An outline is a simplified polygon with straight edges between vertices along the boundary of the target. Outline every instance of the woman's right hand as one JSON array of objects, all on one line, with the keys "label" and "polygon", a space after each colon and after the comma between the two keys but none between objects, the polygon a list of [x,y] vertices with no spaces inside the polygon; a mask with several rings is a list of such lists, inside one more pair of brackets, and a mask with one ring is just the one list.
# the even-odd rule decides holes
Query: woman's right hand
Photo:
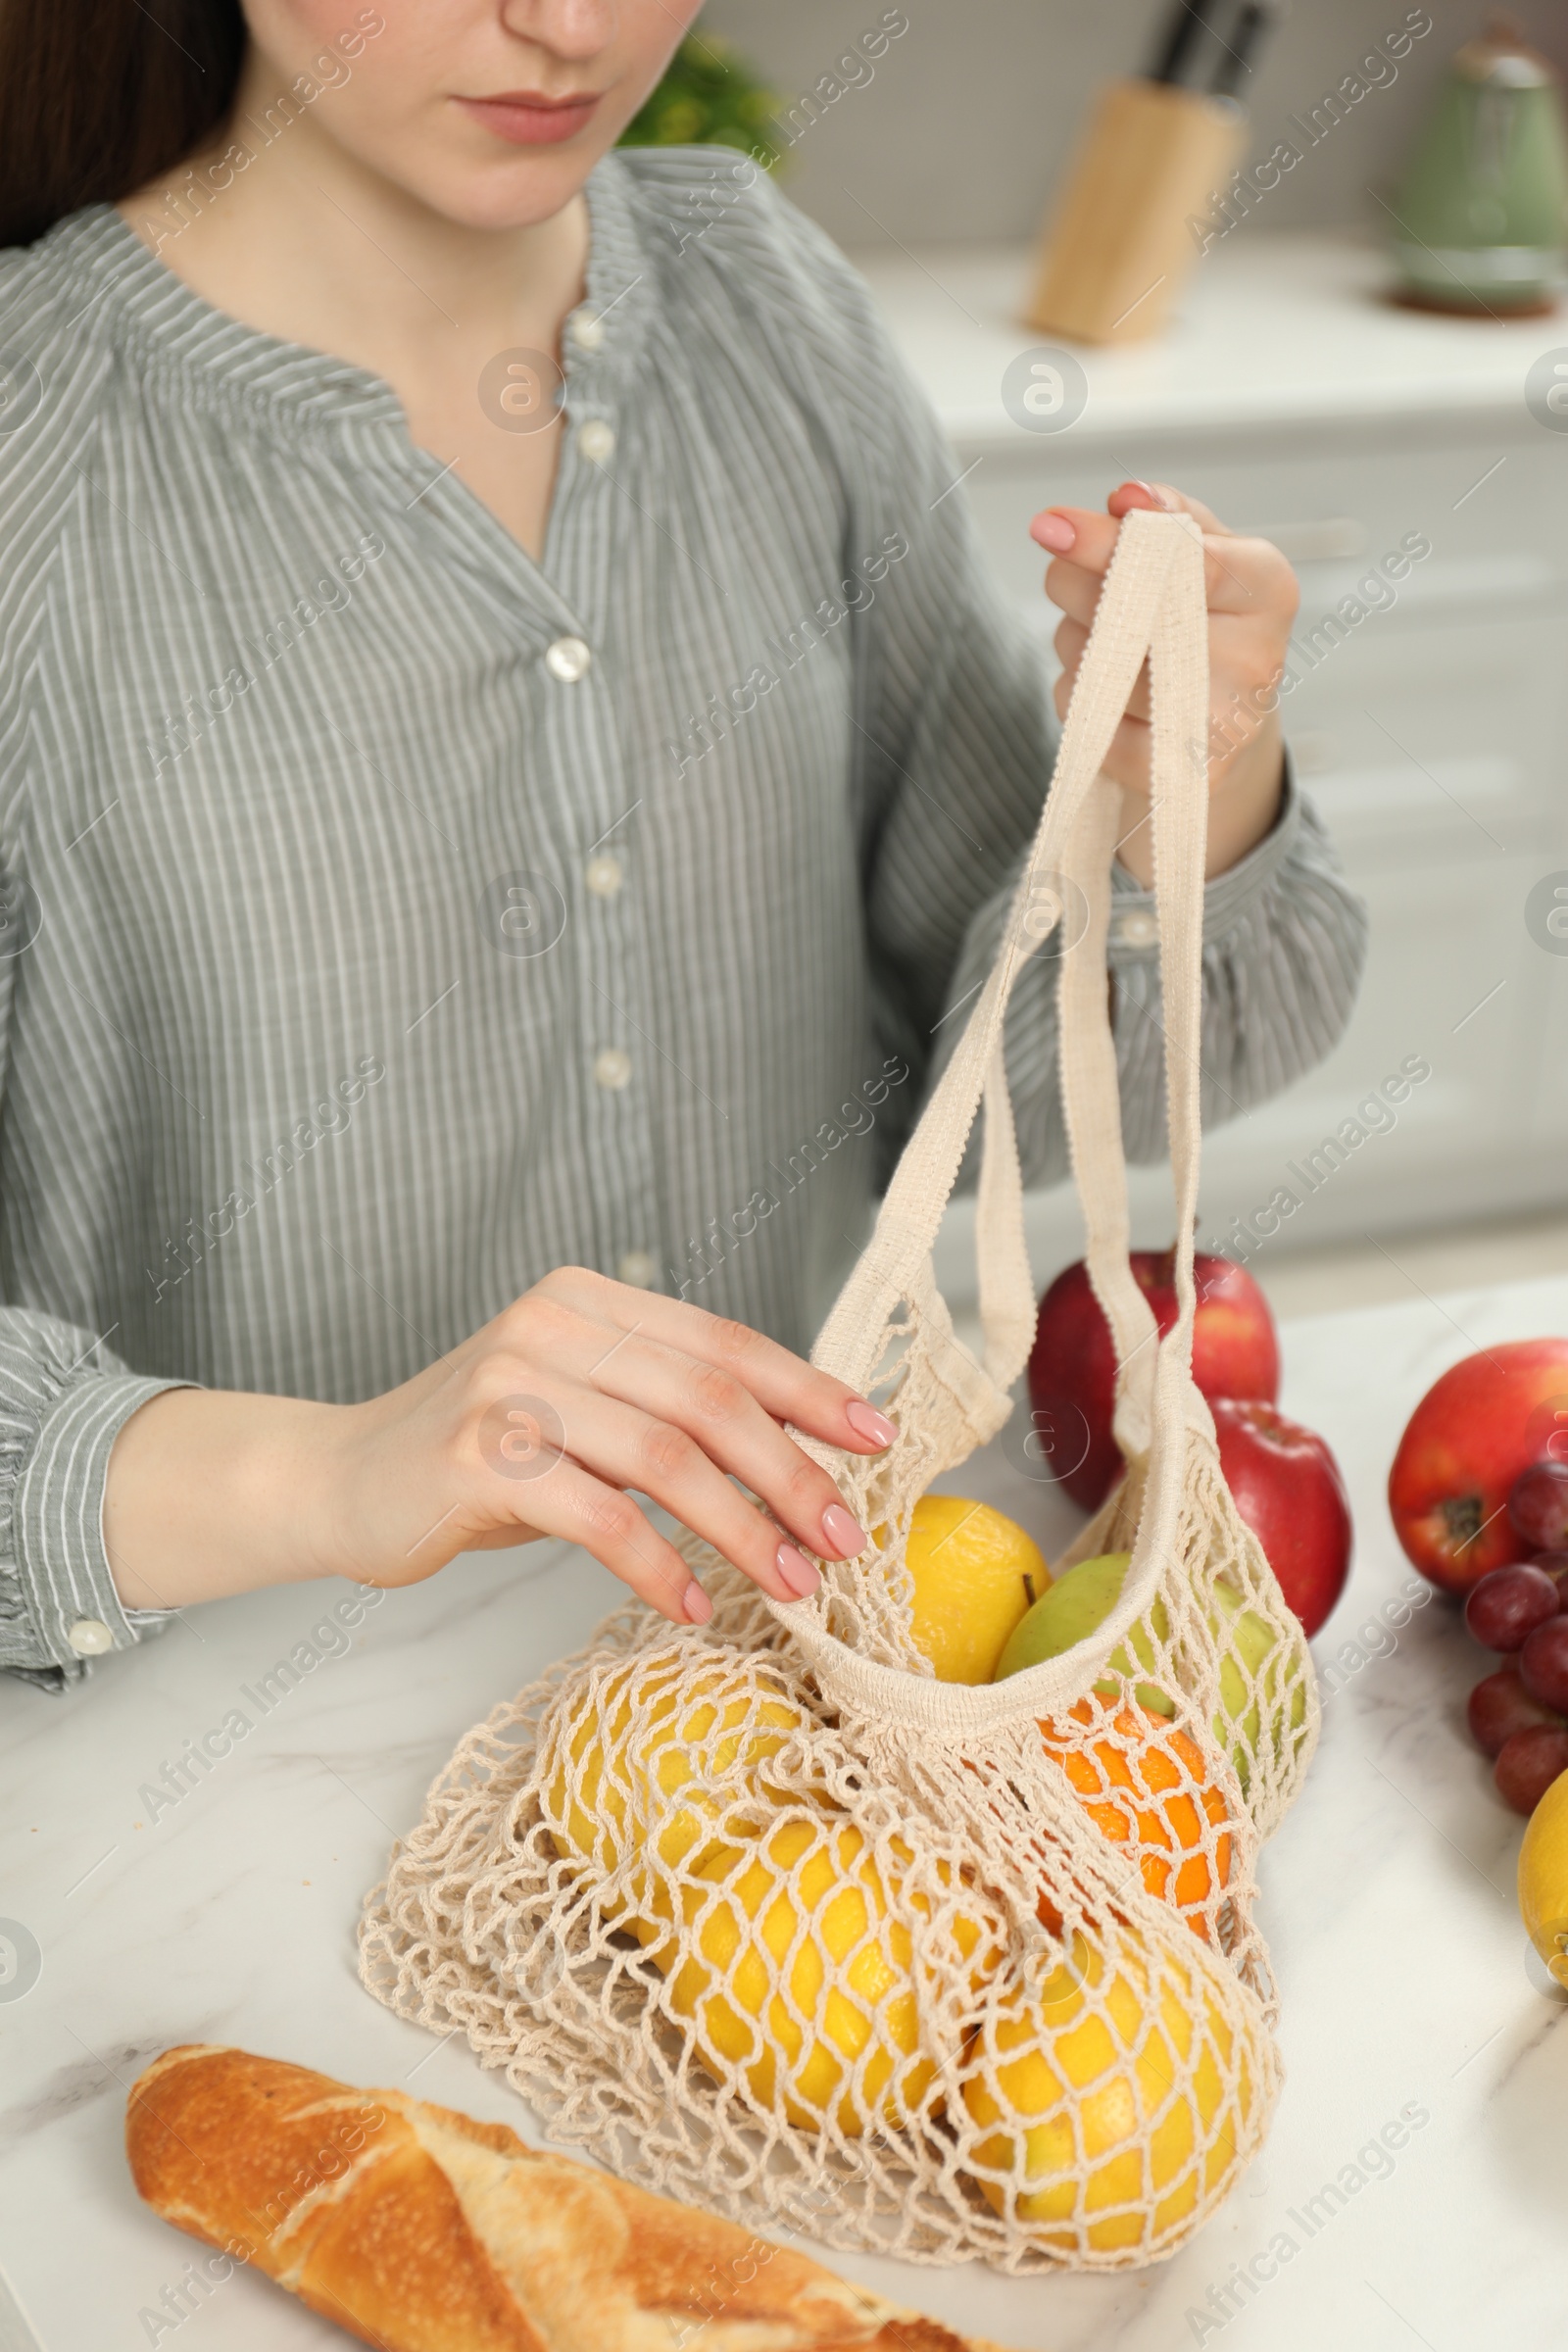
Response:
[{"label": "woman's right hand", "polygon": [[[160,1606],[205,1596],[188,1578],[205,1545],[181,1521],[200,1511],[205,1463],[223,1450],[244,1482],[246,1454],[271,1453],[272,1477],[253,1458],[250,1488],[266,1485],[281,1517],[273,1572],[255,1556],[263,1529],[237,1494],[224,1507],[223,1522],[249,1565],[205,1579],[207,1593],[305,1576],[338,1575],[384,1588],[422,1580],[460,1552],[557,1536],[580,1544],[672,1623],[703,1622],[712,1608],[678,1551],[655,1527],[629,1491],[647,1494],[779,1601],[804,1597],[819,1581],[805,1551],[835,1558],[858,1554],[868,1543],[829,1477],[785,1432],[786,1421],[831,1446],[869,1455],[893,1442],[893,1425],[856,1393],[758,1332],[687,1303],[624,1286],[580,1267],[550,1274],[470,1339],[400,1388],[360,1405],[328,1406],[185,1390],[155,1397],[124,1425],[112,1457],[104,1519],[117,1585],[127,1606]],[[243,1440],[232,1407],[247,1408]]]}]

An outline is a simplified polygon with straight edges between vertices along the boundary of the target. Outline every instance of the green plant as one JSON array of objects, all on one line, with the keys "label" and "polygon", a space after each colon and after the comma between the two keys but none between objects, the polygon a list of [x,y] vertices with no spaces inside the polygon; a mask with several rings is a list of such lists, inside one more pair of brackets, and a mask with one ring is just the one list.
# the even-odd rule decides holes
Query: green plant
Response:
[{"label": "green plant", "polygon": [[681,41],[665,74],[622,134],[621,145],[720,144],[748,153],[766,170],[774,169],[784,150],[773,121],[779,99],[759,80],[754,69],[717,35],[692,32]]}]

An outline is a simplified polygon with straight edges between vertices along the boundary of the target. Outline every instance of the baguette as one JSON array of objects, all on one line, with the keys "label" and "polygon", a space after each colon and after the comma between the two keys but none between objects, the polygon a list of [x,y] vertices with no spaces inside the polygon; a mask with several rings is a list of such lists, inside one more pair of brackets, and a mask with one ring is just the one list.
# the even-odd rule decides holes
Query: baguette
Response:
[{"label": "baguette", "polygon": [[185,2045],[165,2052],[130,2090],[126,2127],[129,2165],[137,2190],[167,2221],[263,2272],[318,2313],[383,2352],[1000,2352],[845,2282],[804,2255],[562,2156],[529,2148],[510,2130],[388,2090],[362,2092],[309,2070],[227,2047]]}]

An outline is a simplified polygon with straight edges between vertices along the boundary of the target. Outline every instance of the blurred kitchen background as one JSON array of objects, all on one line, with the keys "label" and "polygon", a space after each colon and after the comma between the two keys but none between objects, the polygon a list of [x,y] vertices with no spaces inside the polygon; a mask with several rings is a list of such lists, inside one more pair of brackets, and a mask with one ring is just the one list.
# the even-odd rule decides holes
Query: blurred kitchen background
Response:
[{"label": "blurred kitchen background", "polygon": [[[892,40],[871,80],[829,107],[793,153],[783,185],[846,248],[1030,243],[1098,90],[1106,81],[1147,68],[1172,12],[1163,0],[902,0],[909,30]],[[1278,12],[1240,92],[1253,130],[1248,153],[1267,152],[1289,117],[1338,85],[1371,44],[1418,15],[1434,26],[1400,62],[1397,82],[1374,92],[1335,133],[1345,143],[1290,176],[1277,192],[1277,228],[1354,229],[1374,221],[1368,183],[1389,192],[1454,51],[1481,31],[1495,11],[1440,0],[1414,11],[1402,0],[1298,0]],[[699,25],[727,37],[757,65],[788,109],[884,18],[883,0],[710,0]],[[1533,0],[1507,15],[1534,46],[1568,69],[1568,9],[1561,0]]]},{"label": "blurred kitchen background", "polygon": [[[1230,524],[1274,536],[1301,575],[1298,685],[1285,708],[1298,765],[1371,907],[1374,946],[1351,1030],[1328,1062],[1284,1096],[1214,1131],[1206,1152],[1200,1240],[1221,1249],[1285,1185],[1302,1204],[1248,1256],[1283,1313],[1310,1312],[1568,1265],[1568,306],[1506,317],[1520,290],[1450,251],[1459,238],[1515,246],[1549,196],[1562,146],[1534,94],[1526,133],[1513,114],[1531,72],[1503,68],[1497,85],[1453,84],[1453,55],[1489,27],[1506,49],[1509,30],[1568,69],[1568,7],[1537,0],[1502,22],[1468,0],[1299,0],[1261,23],[1235,0],[1216,22],[1246,59],[1188,62],[1230,74],[1247,117],[1237,159],[1250,188],[1186,237],[1191,272],[1162,332],[1106,346],[1022,323],[1037,278],[1039,231],[1106,82],[1148,73],[1172,21],[1167,0],[712,0],[697,29],[727,37],[767,82],[786,154],[781,183],[864,268],[891,327],[945,417],[968,498],[1002,577],[1048,646],[1053,624],[1026,521],[1045,503],[1097,503],[1124,475],[1167,479],[1200,496]],[[1391,235],[1430,276],[1493,288],[1468,317],[1395,306]],[[1041,1279],[1080,1252],[1076,1206],[1060,1187],[1031,1200],[1031,1250]],[[1323,1153],[1372,1089],[1413,1059],[1431,1068],[1400,1106],[1398,1124]],[[1171,1211],[1163,1174],[1135,1176],[1135,1239],[1168,1243]],[[956,1306],[972,1291],[965,1209],[951,1211],[940,1271]],[[1393,599],[1355,588],[1391,553],[1420,542]],[[1300,157],[1270,184],[1267,160],[1283,140]],[[1424,137],[1423,183],[1408,176]]]}]

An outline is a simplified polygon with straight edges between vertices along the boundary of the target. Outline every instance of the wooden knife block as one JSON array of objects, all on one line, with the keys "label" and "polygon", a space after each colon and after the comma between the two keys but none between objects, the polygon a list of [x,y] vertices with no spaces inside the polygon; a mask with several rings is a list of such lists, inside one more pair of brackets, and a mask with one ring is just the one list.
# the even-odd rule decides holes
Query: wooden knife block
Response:
[{"label": "wooden knife block", "polygon": [[1109,84],[1102,94],[1045,229],[1035,289],[1025,317],[1029,326],[1075,341],[1097,344],[1131,342],[1160,332],[1200,250],[1189,220],[1209,215],[1214,195],[1227,179],[1244,142],[1246,118],[1234,102],[1149,80],[1129,79]]}]

